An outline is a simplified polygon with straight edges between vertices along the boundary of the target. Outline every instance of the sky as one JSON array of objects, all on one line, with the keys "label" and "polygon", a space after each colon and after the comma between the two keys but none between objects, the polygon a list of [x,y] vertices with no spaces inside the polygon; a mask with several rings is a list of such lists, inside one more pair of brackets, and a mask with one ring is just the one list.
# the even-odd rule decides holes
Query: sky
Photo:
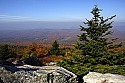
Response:
[{"label": "sky", "polygon": [[92,16],[91,11],[94,6],[94,5],[98,5],[99,8],[102,9],[101,15],[107,18],[108,17],[113,16],[111,15],[116,15],[114,21],[119,22],[125,22],[125,0],[0,0],[0,22],[18,22],[35,21],[53,22],[81,22],[85,20],[85,18],[90,19]]}]

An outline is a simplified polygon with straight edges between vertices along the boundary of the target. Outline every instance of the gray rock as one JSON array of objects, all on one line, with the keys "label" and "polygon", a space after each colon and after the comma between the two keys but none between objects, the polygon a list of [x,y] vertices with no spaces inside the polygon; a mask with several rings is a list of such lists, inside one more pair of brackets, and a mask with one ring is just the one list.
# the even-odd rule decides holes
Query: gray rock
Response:
[{"label": "gray rock", "polygon": [[12,63],[17,66],[21,66],[24,65],[23,61],[21,60],[17,60],[13,62]]},{"label": "gray rock", "polygon": [[84,81],[84,82],[89,83],[125,83],[125,76],[112,74],[108,73],[107,74],[103,74],[95,72],[90,72],[85,76],[83,77]]},{"label": "gray rock", "polygon": [[47,66],[56,66],[56,63],[54,62],[49,62],[51,63],[46,63]]},{"label": "gray rock", "polygon": [[[13,69],[13,66],[11,67],[10,66],[7,68],[11,68],[9,71],[5,66],[0,66],[0,75],[1,81],[3,81],[5,83],[77,83],[76,80],[76,75],[61,67],[55,66],[34,66],[28,65],[25,65],[21,66],[15,66]],[[11,70],[12,68],[15,72],[13,72]]]}]

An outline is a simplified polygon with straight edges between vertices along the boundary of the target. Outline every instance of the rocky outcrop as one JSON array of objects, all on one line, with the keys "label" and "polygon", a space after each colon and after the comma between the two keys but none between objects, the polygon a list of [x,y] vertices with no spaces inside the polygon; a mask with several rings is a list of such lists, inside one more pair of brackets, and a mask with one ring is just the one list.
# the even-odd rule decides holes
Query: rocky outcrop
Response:
[{"label": "rocky outcrop", "polygon": [[71,72],[70,72],[67,70],[61,67],[55,66],[38,66],[24,65],[20,66],[14,65],[12,63],[4,61],[0,61],[0,83],[84,83],[82,82],[87,83],[125,83],[125,76],[112,74],[104,74],[93,72],[89,72],[86,76],[82,77],[83,76],[77,76]]},{"label": "rocky outcrop", "polygon": [[110,74],[111,73],[103,74],[94,72],[90,72],[85,76],[83,77],[84,81],[84,82],[89,83],[125,83],[125,76],[120,75]]},{"label": "rocky outcrop", "polygon": [[0,81],[4,83],[77,83],[76,80],[76,75],[61,67],[55,66],[32,66],[28,65],[18,66],[12,66],[4,65],[0,65],[0,79],[1,77]]}]

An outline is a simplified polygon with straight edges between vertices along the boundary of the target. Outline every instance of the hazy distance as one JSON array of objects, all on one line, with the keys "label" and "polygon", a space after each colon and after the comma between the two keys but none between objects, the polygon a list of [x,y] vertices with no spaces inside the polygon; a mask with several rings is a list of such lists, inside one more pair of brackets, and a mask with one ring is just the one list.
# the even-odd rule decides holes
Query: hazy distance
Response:
[{"label": "hazy distance", "polygon": [[[20,22],[16,21],[18,22],[0,22],[0,30],[22,30],[37,29],[79,29],[80,27],[79,26],[84,24],[81,22],[74,22],[76,21],[72,22],[55,22],[41,21],[32,21]],[[125,31],[125,23],[123,22],[114,22],[112,25],[114,30],[115,29],[116,29],[120,31]]]}]

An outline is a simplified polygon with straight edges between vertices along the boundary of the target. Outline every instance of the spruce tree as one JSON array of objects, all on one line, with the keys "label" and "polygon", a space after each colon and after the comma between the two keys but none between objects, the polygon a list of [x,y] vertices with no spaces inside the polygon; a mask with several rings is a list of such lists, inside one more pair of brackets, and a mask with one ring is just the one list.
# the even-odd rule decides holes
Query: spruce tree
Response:
[{"label": "spruce tree", "polygon": [[110,35],[114,32],[111,30],[113,21],[110,21],[117,15],[112,16],[108,18],[104,19],[104,17],[100,15],[100,11],[103,11],[96,6],[92,9],[92,11],[91,12],[93,16],[93,18],[89,20],[87,19],[86,18],[86,22],[82,22],[87,26],[80,26],[80,30],[83,32],[78,36],[78,38],[80,41],[78,43],[74,44],[75,49],[69,53],[70,58],[63,58],[62,61],[58,61],[58,65],[59,65],[78,75],[84,75],[91,71],[103,73],[112,73],[123,74],[125,73],[124,68],[125,70],[125,52],[124,50],[120,50],[116,52],[111,51],[122,46],[122,44],[121,42],[117,44],[116,43],[115,41],[117,38],[112,39],[108,38],[108,35]]},{"label": "spruce tree", "polygon": [[[109,20],[111,20],[117,15],[112,16],[109,18],[104,19],[104,17],[100,15],[100,11],[103,11],[96,6],[92,9],[92,10],[91,12],[93,16],[93,18],[89,20],[87,19],[86,18],[86,22],[82,22],[86,25],[87,25],[87,27],[81,26],[80,25],[80,30],[84,32],[80,35],[78,37],[81,42],[80,45],[83,55],[84,56],[88,56],[92,57],[96,59],[96,57],[98,61],[95,62],[102,62],[102,64],[107,64],[106,59],[109,55],[109,50],[112,49],[117,48],[121,46],[121,42],[120,44],[114,44],[114,41],[115,39],[108,40],[110,39],[106,36],[109,35],[111,35],[113,33],[110,29],[112,28],[112,25],[110,25],[114,22]],[[103,57],[105,61],[99,61],[98,59],[102,60]]]},{"label": "spruce tree", "polygon": [[53,42],[51,49],[50,50],[51,55],[52,54],[55,54],[56,56],[59,55],[59,45],[56,40]]}]

